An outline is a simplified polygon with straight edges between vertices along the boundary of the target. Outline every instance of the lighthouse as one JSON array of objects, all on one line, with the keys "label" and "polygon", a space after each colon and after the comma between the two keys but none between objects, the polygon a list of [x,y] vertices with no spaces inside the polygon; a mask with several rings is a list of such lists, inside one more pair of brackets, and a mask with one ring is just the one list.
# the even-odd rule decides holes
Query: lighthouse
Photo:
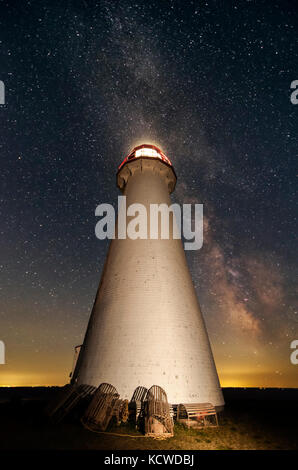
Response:
[{"label": "lighthouse", "polygon": [[[187,263],[181,239],[175,238],[171,229],[167,238],[162,237],[159,230],[157,238],[132,238],[120,236],[118,219],[115,237],[110,244],[83,344],[81,348],[72,379],[72,383],[98,386],[102,383],[112,384],[123,399],[130,399],[138,386],[149,388],[155,383],[164,389],[171,404],[188,403],[211,403],[218,409],[223,408],[224,402],[206,328]],[[127,207],[133,204],[142,204],[150,215],[150,205],[154,204],[171,206],[170,194],[175,190],[176,175],[171,161],[160,149],[152,145],[143,144],[135,148],[118,167],[117,184],[126,200]],[[126,214],[126,226],[132,217]],[[148,228],[150,223],[148,214]]]}]

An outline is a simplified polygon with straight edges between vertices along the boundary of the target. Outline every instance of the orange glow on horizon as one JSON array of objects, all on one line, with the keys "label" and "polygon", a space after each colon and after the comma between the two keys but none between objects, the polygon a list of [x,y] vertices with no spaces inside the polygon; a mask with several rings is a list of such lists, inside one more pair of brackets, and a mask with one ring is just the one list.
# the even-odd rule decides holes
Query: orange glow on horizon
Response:
[{"label": "orange glow on horizon", "polygon": [[[225,371],[219,375],[221,387],[224,388],[298,388],[297,378],[295,381],[291,375],[286,375],[286,377],[276,375],[271,372],[256,374],[252,374],[248,372],[240,372],[236,373]],[[69,382],[69,378],[67,374],[63,374],[56,376],[47,377],[44,375],[35,374],[32,376],[24,374],[9,374],[1,376],[0,387],[42,387],[63,386]],[[284,382],[284,378],[288,379]]]}]

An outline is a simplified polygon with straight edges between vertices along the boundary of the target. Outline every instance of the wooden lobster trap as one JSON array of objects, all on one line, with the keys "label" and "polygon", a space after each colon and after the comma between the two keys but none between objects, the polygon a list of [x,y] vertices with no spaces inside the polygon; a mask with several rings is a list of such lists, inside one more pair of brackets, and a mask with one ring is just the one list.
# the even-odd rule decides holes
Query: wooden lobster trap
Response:
[{"label": "wooden lobster trap", "polygon": [[52,421],[57,422],[61,421],[72,410],[80,403],[85,399],[90,396],[94,393],[96,389],[94,386],[83,384],[79,385],[73,384],[67,384],[61,391],[47,407],[45,413],[50,417]]},{"label": "wooden lobster trap", "polygon": [[90,430],[95,430],[105,431],[110,423],[112,416],[116,417],[117,424],[128,419],[128,400],[121,400],[116,388],[110,384],[102,383],[95,392],[93,398],[81,420],[83,425]]},{"label": "wooden lobster trap", "polygon": [[193,427],[218,426],[218,420],[216,411],[214,406],[210,403],[193,403],[189,404],[179,404],[177,410],[177,422],[187,425],[188,428]]},{"label": "wooden lobster trap", "polygon": [[173,420],[170,413],[170,407],[167,400],[167,396],[164,390],[158,386],[154,385],[148,390],[145,405],[145,435],[149,437],[172,437],[174,434],[174,427]]},{"label": "wooden lobster trap", "polygon": [[144,406],[146,398],[148,391],[148,389],[142,386],[138,386],[135,390],[131,399],[129,406],[132,415],[133,415],[136,426],[138,425],[139,419],[144,413]]}]

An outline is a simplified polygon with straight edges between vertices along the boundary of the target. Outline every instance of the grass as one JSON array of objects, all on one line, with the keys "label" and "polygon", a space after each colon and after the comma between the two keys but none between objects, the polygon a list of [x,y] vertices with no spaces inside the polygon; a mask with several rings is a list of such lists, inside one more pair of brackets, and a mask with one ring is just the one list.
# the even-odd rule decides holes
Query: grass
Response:
[{"label": "grass", "polygon": [[[255,401],[229,402],[226,407],[224,413],[219,416],[219,427],[213,427],[201,429],[188,429],[181,424],[175,423],[174,438],[163,440],[146,438],[130,423],[118,427],[114,425],[110,426],[108,434],[98,434],[85,429],[81,424],[78,417],[74,415],[57,424],[49,423],[43,415],[44,402],[36,400],[0,403],[1,424],[0,431],[0,448],[5,449],[47,449],[138,450],[197,450],[280,449],[298,449],[296,426],[298,414],[298,402],[266,401],[259,402]],[[123,436],[112,436],[113,431]]]}]

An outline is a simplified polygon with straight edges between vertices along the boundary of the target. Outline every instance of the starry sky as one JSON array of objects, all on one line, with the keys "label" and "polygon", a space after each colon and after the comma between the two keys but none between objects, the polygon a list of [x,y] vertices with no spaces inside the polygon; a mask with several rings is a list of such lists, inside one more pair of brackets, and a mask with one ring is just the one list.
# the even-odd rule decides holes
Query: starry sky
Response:
[{"label": "starry sky", "polygon": [[54,385],[67,383],[72,364],[74,346],[82,343],[109,243],[95,238],[95,207],[102,202],[116,203],[119,192],[115,183],[116,168],[133,147],[141,143],[157,144],[173,162],[178,178],[173,202],[204,204],[204,244],[201,250],[187,252],[187,257],[209,334],[222,386],[298,387],[298,367],[290,363],[290,342],[298,338],[298,318],[295,303],[295,197],[298,109],[290,100],[290,83],[298,79],[297,56],[298,10],[295,2],[237,1],[93,1],[87,0],[13,1],[0,4],[0,78],[6,86],[6,104],[0,107],[1,194],[0,338],[6,345],[6,365],[0,365],[0,385]]}]

